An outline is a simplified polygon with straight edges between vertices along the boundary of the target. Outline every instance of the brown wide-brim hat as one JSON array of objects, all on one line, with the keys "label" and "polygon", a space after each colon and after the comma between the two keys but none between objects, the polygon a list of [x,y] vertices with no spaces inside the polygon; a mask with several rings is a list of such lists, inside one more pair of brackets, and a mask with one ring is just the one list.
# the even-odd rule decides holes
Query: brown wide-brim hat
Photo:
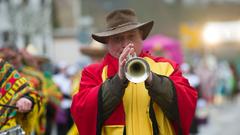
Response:
[{"label": "brown wide-brim hat", "polygon": [[142,37],[143,40],[146,39],[146,38],[150,32],[153,26],[153,21],[150,21],[143,23],[138,22],[135,12],[131,9],[119,9],[121,10],[116,10],[107,15],[106,21],[107,23],[107,27],[105,31],[103,32],[96,33],[92,34],[92,38],[99,42],[106,44],[107,42],[107,38],[118,34],[136,29],[137,29],[141,30],[143,34]]},{"label": "brown wide-brim hat", "polygon": [[104,45],[98,42],[93,40],[92,43],[89,44],[91,45],[82,47],[81,46],[80,51],[81,53],[90,57],[94,57],[96,58],[100,57],[99,58],[104,56],[106,54],[107,50],[104,46]]}]

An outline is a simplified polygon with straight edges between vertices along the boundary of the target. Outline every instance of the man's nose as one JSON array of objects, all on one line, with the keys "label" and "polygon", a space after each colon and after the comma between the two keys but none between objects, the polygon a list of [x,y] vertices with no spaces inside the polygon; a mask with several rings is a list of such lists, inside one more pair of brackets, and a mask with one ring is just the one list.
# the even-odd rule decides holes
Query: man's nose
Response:
[{"label": "man's nose", "polygon": [[132,42],[128,39],[127,38],[123,38],[122,41],[122,47],[124,47],[124,48]]}]

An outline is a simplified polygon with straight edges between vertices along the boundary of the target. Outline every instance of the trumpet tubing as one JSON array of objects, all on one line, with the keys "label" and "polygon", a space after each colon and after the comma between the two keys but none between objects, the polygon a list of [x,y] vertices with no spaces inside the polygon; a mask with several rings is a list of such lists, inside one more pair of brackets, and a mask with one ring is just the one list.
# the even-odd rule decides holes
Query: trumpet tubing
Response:
[{"label": "trumpet tubing", "polygon": [[148,63],[143,59],[139,57],[134,57],[130,59],[126,62],[124,69],[124,72],[127,79],[132,82],[137,83],[143,82],[148,78],[150,71],[150,69]]}]

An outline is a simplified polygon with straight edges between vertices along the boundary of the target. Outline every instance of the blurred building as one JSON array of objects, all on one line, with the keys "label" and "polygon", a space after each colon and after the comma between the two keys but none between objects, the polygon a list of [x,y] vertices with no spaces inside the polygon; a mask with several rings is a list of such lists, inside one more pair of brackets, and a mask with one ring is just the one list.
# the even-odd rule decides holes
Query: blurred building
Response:
[{"label": "blurred building", "polygon": [[[162,34],[182,41],[182,46],[185,50],[186,54],[193,52],[201,53],[208,52],[215,53],[220,57],[225,58],[223,57],[235,58],[240,51],[239,42],[226,42],[222,43],[217,46],[210,46],[203,41],[202,34],[205,28],[206,24],[213,22],[223,23],[226,22],[234,22],[240,19],[240,0],[147,0],[77,0],[0,0],[0,19],[1,23],[0,28],[0,45],[4,42],[13,42],[20,48],[32,45],[37,49],[40,54],[46,55],[55,61],[64,60],[73,63],[83,56],[78,52],[78,48],[82,45],[88,45],[91,41],[91,33],[103,30],[105,26],[105,16],[110,10],[121,8],[131,8],[135,9],[139,17],[142,22],[152,19],[155,23],[154,27],[150,35],[157,34]],[[225,55],[227,51],[234,52],[229,56]]]},{"label": "blurred building", "polygon": [[114,9],[121,8],[131,8],[135,9],[139,16],[141,21],[152,19],[156,22],[152,33],[160,33],[165,34],[171,36],[178,37],[178,31],[179,27],[182,22],[186,22],[194,24],[202,24],[207,21],[232,20],[239,19],[240,4],[240,0],[179,0],[129,0],[88,0],[86,1],[82,1],[82,15],[87,15],[92,16],[95,20],[94,24],[98,30],[104,27],[105,17],[104,19],[106,13]]},{"label": "blurred building", "polygon": [[[210,22],[221,22],[238,21],[240,18],[240,0],[147,0],[120,0],[122,1],[114,0],[88,0],[86,1],[82,1],[82,14],[92,16],[95,20],[94,22],[95,30],[102,30],[105,26],[105,14],[113,9],[122,8],[132,8],[136,10],[141,21],[146,21],[150,19],[154,20],[155,25],[151,33],[152,35],[161,33],[161,34],[175,38],[182,41],[182,46],[185,50],[186,53],[191,53],[191,52],[203,54],[206,50],[210,53],[216,53],[219,57],[224,58],[235,58],[240,51],[239,42],[229,42],[223,43],[217,47],[209,46],[204,42],[202,37],[202,33],[206,24]],[[228,52],[233,52],[230,57],[225,54]],[[184,32],[181,31],[184,26]]]},{"label": "blurred building", "polygon": [[9,45],[9,44],[14,45],[19,49],[24,48],[31,46],[34,50],[35,55],[42,55],[46,56],[51,57],[52,47],[53,43],[52,42],[52,27],[51,20],[52,4],[52,0],[0,0],[0,23],[1,21],[0,30],[0,46]]},{"label": "blurred building", "polygon": [[53,0],[53,23],[54,51],[53,53],[54,57],[54,62],[61,61],[65,61],[69,64],[72,64],[82,60],[83,56],[81,55],[79,51],[78,51],[81,45],[86,45],[91,42],[90,41],[90,34],[92,26],[93,21],[91,17],[85,17],[81,15],[82,11],[81,6],[82,8],[82,4],[81,0]]}]

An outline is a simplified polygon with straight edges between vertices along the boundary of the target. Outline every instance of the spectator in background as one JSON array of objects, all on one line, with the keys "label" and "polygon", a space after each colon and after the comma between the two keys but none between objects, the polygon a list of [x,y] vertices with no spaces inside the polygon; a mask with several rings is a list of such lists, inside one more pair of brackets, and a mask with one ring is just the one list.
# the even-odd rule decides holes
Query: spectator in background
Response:
[{"label": "spectator in background", "polygon": [[[93,63],[100,62],[106,53],[107,50],[106,50],[105,46],[101,43],[98,42],[94,40],[89,44],[91,45],[85,46],[80,48],[80,52],[90,58],[91,61],[89,62]],[[72,95],[73,95],[78,92],[79,88],[79,84],[81,77],[81,70],[75,74],[72,78]],[[68,135],[79,135],[76,125],[74,124],[73,126],[68,133]]]},{"label": "spectator in background", "polygon": [[68,131],[71,127],[73,123],[73,121],[70,114],[70,108],[72,100],[71,95],[71,81],[69,76],[67,73],[68,66],[66,62],[63,61],[58,63],[58,68],[59,72],[57,74],[53,75],[53,80],[58,87],[63,95],[63,99],[61,101],[60,106],[57,110],[56,115],[57,131],[58,135],[66,135]]},{"label": "spectator in background", "polygon": [[[193,67],[189,64],[188,63],[184,63],[182,64],[181,65],[181,69],[183,73],[183,76],[187,78],[191,86],[195,88],[195,91],[196,89],[198,93],[198,97],[199,99],[201,95],[199,93],[200,83],[200,79],[194,71]],[[190,129],[190,131],[191,135],[196,135],[199,131],[199,123],[198,118],[196,114],[196,112],[192,122]]]}]

